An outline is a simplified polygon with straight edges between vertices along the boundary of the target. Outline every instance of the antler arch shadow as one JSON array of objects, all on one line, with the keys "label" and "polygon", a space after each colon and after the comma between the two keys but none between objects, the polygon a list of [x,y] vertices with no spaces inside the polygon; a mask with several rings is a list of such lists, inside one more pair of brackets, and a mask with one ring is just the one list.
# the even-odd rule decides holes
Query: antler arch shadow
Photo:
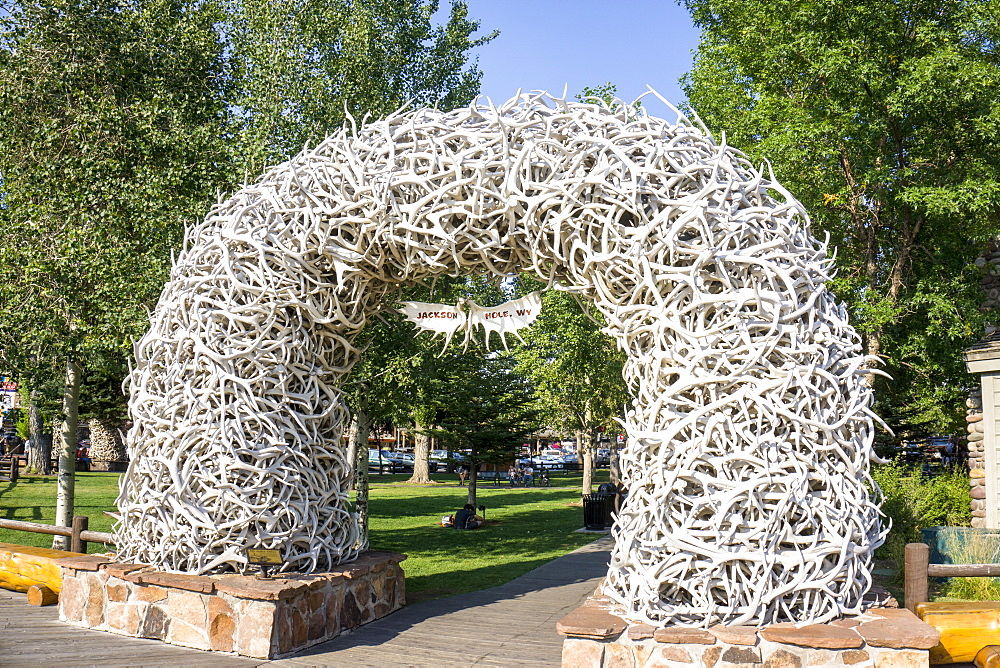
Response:
[{"label": "antler arch shadow", "polygon": [[137,364],[130,378],[130,464],[119,499],[119,558],[197,574],[244,563],[244,547],[278,547],[292,569],[310,571],[353,559],[362,548],[348,504],[349,469],[340,437],[349,417],[338,385],[360,356],[353,340],[399,285],[443,274],[529,272],[590,299],[608,320],[606,331],[628,355],[624,375],[634,399],[624,418],[630,442],[621,462],[630,493],[615,526],[616,543],[604,590],[632,619],[687,624],[822,621],[859,608],[869,586],[871,553],[884,537],[868,471],[873,439],[871,393],[862,376],[870,371],[844,310],[826,288],[831,266],[824,245],[814,241],[802,205],[728,146],[720,145],[681,116],[674,124],[630,108],[571,103],[542,94],[516,97],[500,107],[473,106],[452,112],[418,109],[332,136],[215,206],[203,222],[189,230],[145,335],[135,346]]}]

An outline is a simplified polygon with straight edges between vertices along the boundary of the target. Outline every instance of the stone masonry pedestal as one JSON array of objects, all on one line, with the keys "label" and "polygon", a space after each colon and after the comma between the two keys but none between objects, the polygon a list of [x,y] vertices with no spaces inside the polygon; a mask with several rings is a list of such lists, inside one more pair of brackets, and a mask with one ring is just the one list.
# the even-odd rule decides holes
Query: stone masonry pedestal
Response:
[{"label": "stone masonry pedestal", "polygon": [[816,624],[799,627],[789,624],[775,624],[762,628],[718,625],[708,628],[656,627],[645,624],[630,624],[615,614],[611,601],[596,595],[557,623],[557,629],[564,637],[562,664],[563,668],[665,668],[693,666],[708,668],[758,667],[763,668],[818,668],[851,666],[855,668],[919,668],[929,666],[929,649],[938,645],[940,633],[905,609],[899,609],[892,598],[879,596],[878,607],[871,607],[863,615],[838,619],[826,624]]},{"label": "stone masonry pedestal", "polygon": [[170,644],[263,659],[280,658],[330,639],[401,608],[405,602],[405,579],[399,563],[407,557],[397,553],[371,551],[331,572],[308,574],[284,574],[266,579],[235,574],[200,576],[162,572],[141,564],[115,563],[112,557],[89,555],[62,559],[56,562],[62,569],[62,589],[59,599],[60,619],[74,625],[129,636],[157,639]]}]

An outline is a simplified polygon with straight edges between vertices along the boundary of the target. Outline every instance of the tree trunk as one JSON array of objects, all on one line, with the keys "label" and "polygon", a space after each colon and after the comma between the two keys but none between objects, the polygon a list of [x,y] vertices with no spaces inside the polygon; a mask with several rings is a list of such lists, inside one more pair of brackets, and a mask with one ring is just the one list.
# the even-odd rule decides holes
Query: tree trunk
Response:
[{"label": "tree trunk", "polygon": [[[73,357],[67,357],[63,393],[63,412],[64,418],[60,432],[58,482],[56,516],[56,526],[70,527],[74,510],[75,476],[78,416],[78,411],[81,381],[81,368]],[[69,546],[69,538],[62,536],[55,536],[53,540],[53,549],[67,550]]]},{"label": "tree trunk", "polygon": [[578,437],[578,458],[583,464],[583,472],[582,495],[592,494],[594,471],[594,446],[592,432],[588,431],[586,432],[578,432],[583,440]]},{"label": "tree trunk", "polygon": [[478,463],[473,464],[466,464],[469,468],[468,491],[467,503],[476,506],[477,501],[476,497],[477,487],[477,475],[479,467]]},{"label": "tree trunk", "polygon": [[350,447],[354,450],[354,469],[355,509],[359,532],[359,547],[362,551],[368,548],[369,494],[368,461],[368,450],[367,446],[370,433],[370,421],[367,411],[368,406],[366,397],[362,394],[354,414],[355,428],[352,433],[352,442]]},{"label": "tree trunk", "polygon": [[621,479],[620,457],[618,449],[617,435],[613,435],[611,438],[609,452],[609,465],[611,482],[617,486],[621,484],[622,478]]},{"label": "tree trunk", "polygon": [[51,472],[52,433],[46,431],[37,402],[37,391],[32,389],[30,393],[29,410],[29,439],[31,443],[31,447],[28,453],[27,466],[28,471],[48,476]]},{"label": "tree trunk", "polygon": [[357,453],[358,449],[357,436],[358,422],[356,412],[352,412],[350,422],[347,433],[347,450],[345,459],[347,467],[347,477],[346,484],[343,488],[345,492],[354,488],[357,466]]},{"label": "tree trunk", "polygon": [[434,482],[430,477],[429,463],[430,443],[430,438],[418,430],[426,428],[417,424],[417,430],[414,435],[414,471],[408,482],[416,484],[430,484]]}]

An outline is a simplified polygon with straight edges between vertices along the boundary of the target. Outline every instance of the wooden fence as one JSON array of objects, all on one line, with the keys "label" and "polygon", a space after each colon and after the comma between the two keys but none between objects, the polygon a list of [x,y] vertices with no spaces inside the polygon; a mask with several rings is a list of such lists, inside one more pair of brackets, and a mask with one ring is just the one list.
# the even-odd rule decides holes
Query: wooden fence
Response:
[{"label": "wooden fence", "polygon": [[87,553],[87,542],[98,542],[106,545],[115,544],[113,535],[109,533],[92,531],[88,531],[89,521],[88,516],[73,516],[71,527],[63,527],[23,521],[0,518],[0,528],[52,535],[65,536],[70,538],[70,552]]},{"label": "wooden fence", "polygon": [[904,561],[905,574],[904,591],[905,607],[915,613],[916,605],[929,600],[929,577],[1000,577],[1000,564],[929,564],[929,546],[924,543],[910,543],[905,546]]}]

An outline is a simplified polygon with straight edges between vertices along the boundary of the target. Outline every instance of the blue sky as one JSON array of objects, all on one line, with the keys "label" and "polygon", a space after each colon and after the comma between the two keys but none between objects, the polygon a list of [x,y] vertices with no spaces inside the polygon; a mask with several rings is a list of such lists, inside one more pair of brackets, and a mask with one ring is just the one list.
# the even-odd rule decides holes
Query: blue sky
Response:
[{"label": "blue sky", "polygon": [[[546,90],[558,96],[566,85],[571,98],[584,87],[611,82],[617,85],[620,97],[630,100],[645,91],[648,83],[673,104],[685,99],[677,81],[691,66],[692,52],[697,46],[699,31],[693,26],[688,12],[671,0],[468,0],[471,17],[481,21],[482,33],[498,28],[501,34],[492,42],[476,50],[483,72],[482,93],[497,101],[507,100],[518,88]],[[645,105],[650,113],[659,116],[671,115],[661,103],[650,99]]]}]

